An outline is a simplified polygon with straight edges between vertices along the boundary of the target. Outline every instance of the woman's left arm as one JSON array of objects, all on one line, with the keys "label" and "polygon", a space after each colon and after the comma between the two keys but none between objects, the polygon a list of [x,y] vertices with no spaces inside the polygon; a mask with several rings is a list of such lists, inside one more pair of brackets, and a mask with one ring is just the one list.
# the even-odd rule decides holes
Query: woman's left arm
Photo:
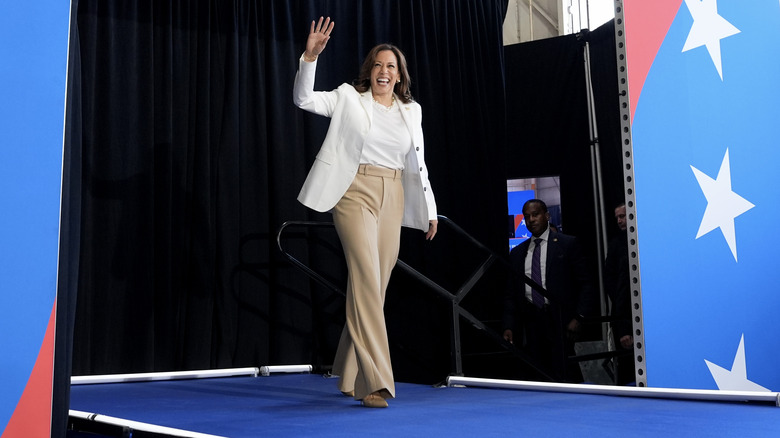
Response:
[{"label": "woman's left arm", "polygon": [[415,103],[418,117],[418,127],[416,147],[418,153],[417,158],[420,172],[420,176],[423,189],[423,197],[425,201],[429,224],[426,234],[426,240],[432,240],[437,233],[438,227],[438,216],[436,203],[428,174],[428,168],[425,159],[424,136],[422,130],[422,109],[419,104]]},{"label": "woman's left arm", "polygon": [[437,232],[438,220],[430,220],[429,223],[429,229],[427,233],[426,234],[426,240],[432,240],[435,236]]}]

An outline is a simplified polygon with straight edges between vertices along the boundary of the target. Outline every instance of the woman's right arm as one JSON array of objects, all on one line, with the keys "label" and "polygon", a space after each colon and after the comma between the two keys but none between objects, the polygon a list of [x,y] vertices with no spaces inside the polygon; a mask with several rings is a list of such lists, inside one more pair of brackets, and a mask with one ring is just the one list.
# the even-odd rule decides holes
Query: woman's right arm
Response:
[{"label": "woman's right arm", "polygon": [[330,21],[330,17],[324,20],[322,16],[316,24],[312,21],[305,51],[299,60],[299,68],[295,79],[293,97],[295,105],[305,110],[329,117],[334,109],[337,98],[334,92],[314,92],[314,84],[317,59],[326,46],[335,23]]}]

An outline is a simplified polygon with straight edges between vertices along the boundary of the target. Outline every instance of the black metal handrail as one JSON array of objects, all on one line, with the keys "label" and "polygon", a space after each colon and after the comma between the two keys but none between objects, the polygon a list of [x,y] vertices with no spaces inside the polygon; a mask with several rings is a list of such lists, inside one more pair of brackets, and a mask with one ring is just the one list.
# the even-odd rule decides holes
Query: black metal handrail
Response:
[{"label": "black metal handrail", "polygon": [[284,249],[281,242],[282,235],[287,227],[293,225],[298,226],[321,227],[332,227],[335,225],[331,222],[303,221],[286,221],[281,226],[277,233],[277,245],[282,254],[288,259],[288,261],[308,275],[317,282],[331,290],[345,296],[345,292],[340,288],[335,285],[294,257],[286,251]]},{"label": "black metal handrail", "polygon": [[[439,224],[443,224],[489,255],[456,292],[452,292],[441,286],[401,260],[397,260],[396,266],[406,272],[426,286],[451,303],[452,309],[452,366],[454,375],[463,375],[460,327],[460,318],[466,319],[476,328],[480,330],[504,348],[520,358],[543,377],[554,381],[521,350],[504,339],[502,334],[493,330],[460,305],[463,300],[489,268],[498,260],[519,275],[522,281],[540,290],[546,297],[546,290],[522,273],[518,273],[504,258],[500,257],[444,215],[438,215]],[[284,249],[282,242],[282,236],[286,228],[292,226],[333,227],[333,222],[293,221],[286,221],[280,228],[277,234],[277,245],[282,254],[293,264],[319,283],[335,292],[345,295],[344,291],[307,266]]]},{"label": "black metal handrail", "polygon": [[[488,254],[487,258],[479,265],[468,279],[453,293],[427,277],[400,259],[395,265],[451,303],[452,309],[452,330],[451,335],[452,353],[452,366],[454,375],[462,375],[462,357],[460,327],[460,318],[467,320],[471,325],[484,333],[502,347],[521,359],[543,377],[553,381],[551,377],[539,367],[520,349],[505,340],[502,333],[497,333],[465,309],[460,304],[466,296],[495,262],[500,262],[523,282],[538,290],[553,303],[554,298],[549,296],[545,289],[509,263],[507,259],[498,255],[445,216],[438,215],[439,223],[451,229],[474,246]],[[277,234],[277,245],[280,251],[290,262],[316,281],[329,289],[342,295],[346,295],[344,291],[294,257],[282,247],[282,235],[288,226],[298,226],[328,228],[335,225],[331,222],[303,221],[286,221],[280,228]],[[567,360],[577,362],[621,356],[627,354],[618,350],[577,356],[568,356]],[[605,316],[587,318],[586,323],[601,323],[614,321],[618,318]]]}]

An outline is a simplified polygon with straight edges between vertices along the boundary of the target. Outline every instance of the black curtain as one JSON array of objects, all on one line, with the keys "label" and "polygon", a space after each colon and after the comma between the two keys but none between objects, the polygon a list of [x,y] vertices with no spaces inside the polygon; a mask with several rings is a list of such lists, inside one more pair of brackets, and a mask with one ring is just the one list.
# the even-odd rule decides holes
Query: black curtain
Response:
[{"label": "black curtain", "polygon": [[608,238],[618,232],[614,216],[614,208],[625,201],[625,195],[623,173],[623,151],[620,114],[620,92],[618,82],[618,71],[616,51],[615,21],[611,20],[593,31],[588,36],[590,47],[592,83],[595,97],[594,101],[598,130],[598,139],[601,152],[600,156],[603,172],[603,197],[605,208],[605,213],[608,225],[607,230]]},{"label": "black curtain", "polygon": [[[72,367],[73,330],[77,303],[80,243],[81,199],[81,145],[82,141],[81,132],[80,96],[76,92],[80,87],[80,77],[71,72],[80,70],[79,39],[75,28],[71,25],[69,39],[67,89],[67,102],[66,106],[61,203],[60,244],[60,254],[58,261],[54,371],[53,377],[51,437],[64,437],[66,433],[70,395],[70,382]],[[77,1],[72,1],[70,23],[76,23]]]},{"label": "black curtain", "polygon": [[[343,322],[343,297],[309,279],[282,257],[275,244],[278,227],[287,220],[331,221],[329,216],[308,210],[294,200],[327,128],[328,121],[293,107],[291,96],[293,78],[311,20],[326,14],[336,21],[335,33],[319,62],[316,88],[326,90],[353,79],[366,52],[378,42],[392,42],[406,52],[413,81],[412,92],[422,106],[428,165],[440,212],[499,254],[506,253],[506,178],[561,174],[564,231],[582,237],[590,249],[596,244],[582,45],[590,41],[607,215],[623,195],[613,23],[583,34],[503,47],[501,35],[507,0],[382,0],[179,2],[74,0],[69,66],[55,396],[55,435],[67,414],[67,392],[71,352],[73,375],[310,363],[324,370],[331,364]],[[451,306],[409,275],[396,268],[385,306],[396,379],[427,384],[441,380],[451,371]],[[403,230],[401,258],[446,289],[456,291],[484,257],[443,223],[434,242],[424,242],[420,231]],[[342,288],[345,276],[339,244],[331,228],[290,227],[281,241],[288,251]],[[462,305],[482,320],[498,324],[504,277],[490,271]],[[485,347],[486,337],[465,332],[464,349]],[[489,374],[494,364],[472,366]]]},{"label": "black curtain", "polygon": [[[598,239],[595,201],[597,196],[603,197],[604,218],[608,235],[615,233],[614,207],[623,200],[622,166],[614,20],[610,21],[591,32],[586,30],[578,34],[558,37],[506,47],[507,116],[508,120],[507,151],[508,160],[507,171],[511,178],[523,178],[556,175],[560,176],[563,232],[577,236],[587,249],[593,272],[600,267],[597,252]],[[589,43],[591,82],[593,88],[597,138],[591,138],[584,53],[585,43]],[[596,140],[600,151],[598,159],[601,169],[602,191],[599,195],[593,186],[594,170],[592,156],[593,144]]]},{"label": "black curtain", "polygon": [[[614,20],[592,31],[509,46],[505,50],[508,133],[507,138],[507,173],[512,178],[523,178],[560,175],[562,232],[578,237],[586,254],[593,280],[597,282],[606,252],[597,215],[601,213],[607,239],[618,232],[614,217],[614,207],[623,200],[622,163]],[[590,71],[594,100],[593,104],[596,123],[592,135],[589,123],[590,111],[587,99],[586,65]],[[602,323],[593,322],[584,326],[583,341],[602,340]],[[600,163],[600,188],[594,188],[595,162]],[[518,378],[535,379],[533,373],[514,366],[522,374]],[[585,63],[586,42],[590,53],[590,66]],[[594,153],[597,142],[599,154]]]},{"label": "black curtain", "polygon": [[[277,229],[287,220],[331,221],[329,215],[309,211],[295,199],[327,128],[328,119],[307,114],[292,105],[292,83],[311,20],[325,14],[336,21],[335,33],[319,62],[316,88],[327,90],[354,79],[365,54],[378,42],[393,42],[405,52],[411,68],[413,94],[422,106],[428,165],[440,212],[496,250],[505,248],[504,95],[502,29],[507,0],[398,1],[312,0],[159,2],[82,0],[75,2],[72,29],[66,149],[67,218],[73,229],[62,252],[67,258],[68,290],[73,332],[64,329],[62,349],[72,343],[72,374],[78,375],[310,363],[326,368],[331,362],[343,321],[343,301],[337,293],[315,284],[283,258],[276,246]],[[423,382],[442,380],[449,371],[449,306],[412,278],[401,274],[391,282],[386,308],[397,380]],[[457,285],[473,261],[469,248],[443,226],[435,242],[425,243],[421,232],[404,230],[402,259],[445,286]],[[290,252],[343,287],[340,247],[331,229],[293,231],[284,241]]]}]

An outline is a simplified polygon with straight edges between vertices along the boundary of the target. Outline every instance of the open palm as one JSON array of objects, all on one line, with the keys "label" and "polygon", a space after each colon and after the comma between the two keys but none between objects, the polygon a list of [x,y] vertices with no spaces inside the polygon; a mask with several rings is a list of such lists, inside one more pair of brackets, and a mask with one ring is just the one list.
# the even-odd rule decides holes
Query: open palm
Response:
[{"label": "open palm", "polygon": [[312,21],[309,35],[307,39],[306,48],[306,54],[310,57],[316,58],[325,48],[329,39],[335,23],[330,20],[330,16],[326,18],[320,17],[315,26],[315,21]]}]

